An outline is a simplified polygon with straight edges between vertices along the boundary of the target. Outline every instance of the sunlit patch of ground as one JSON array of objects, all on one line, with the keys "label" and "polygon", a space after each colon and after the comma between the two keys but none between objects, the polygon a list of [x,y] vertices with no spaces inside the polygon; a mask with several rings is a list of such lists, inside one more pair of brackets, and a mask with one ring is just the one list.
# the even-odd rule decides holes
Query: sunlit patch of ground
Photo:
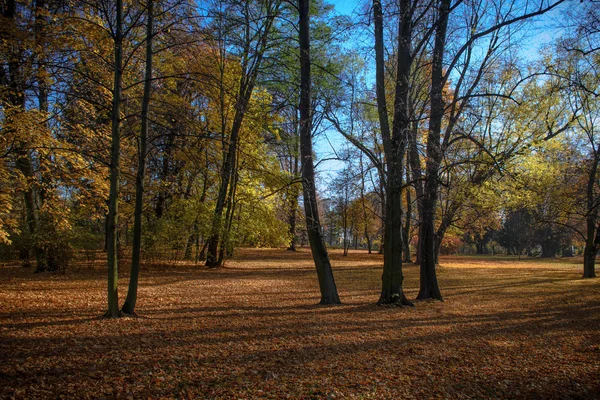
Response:
[{"label": "sunlit patch of ground", "polygon": [[[269,250],[242,250],[222,269],[210,270],[190,264],[165,267],[148,267],[141,274],[137,319],[100,320],[106,301],[106,279],[102,263],[95,266],[85,262],[64,274],[33,274],[31,270],[11,265],[0,266],[0,398],[114,398],[417,398],[600,398],[600,279],[582,280],[581,259],[533,260],[502,257],[442,257],[438,271],[445,302],[417,302],[415,308],[375,307],[379,292],[382,256],[351,251],[349,258],[333,252],[332,263],[343,306],[318,307],[319,294],[311,256],[306,249],[296,253],[274,248]],[[418,265],[405,265],[405,292],[410,299],[418,293]],[[120,296],[124,297],[128,274],[122,274]]]}]

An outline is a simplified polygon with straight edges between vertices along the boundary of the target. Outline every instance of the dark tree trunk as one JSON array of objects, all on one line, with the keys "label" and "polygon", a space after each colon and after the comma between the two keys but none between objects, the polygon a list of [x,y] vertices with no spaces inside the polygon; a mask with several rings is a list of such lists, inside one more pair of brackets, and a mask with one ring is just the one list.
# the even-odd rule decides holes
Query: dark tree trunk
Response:
[{"label": "dark tree trunk", "polygon": [[597,213],[593,213],[586,218],[587,231],[586,243],[584,250],[584,265],[583,278],[592,278],[596,277],[595,268],[595,263],[596,255],[600,246],[600,226],[596,226],[596,221],[597,217]]},{"label": "dark tree trunk", "polygon": [[152,50],[153,38],[153,0],[147,0],[146,53],[146,63],[144,89],[142,104],[140,138],[140,145],[138,157],[138,169],[136,177],[136,194],[134,216],[134,225],[130,280],[126,299],[121,312],[132,315],[135,315],[141,256],[142,223],[144,187],[149,123],[149,111],[151,90],[152,76],[153,48]]},{"label": "dark tree trunk", "polygon": [[[410,240],[411,219],[412,209],[412,204],[410,187],[405,187],[406,195],[406,201],[407,205],[406,210],[405,223],[403,229],[403,262],[407,263],[411,263]],[[409,171],[407,167],[406,173],[407,181],[410,179],[409,175]]]},{"label": "dark tree trunk", "polygon": [[107,238],[108,268],[108,309],[105,315],[108,318],[115,318],[120,316],[118,301],[118,258],[117,254],[118,238],[118,207],[119,185],[120,161],[120,112],[122,85],[122,44],[123,40],[122,31],[122,13],[123,9],[122,0],[116,0],[116,14],[114,44],[114,81],[112,115],[112,134],[110,174],[110,185]]},{"label": "dark tree trunk", "polygon": [[220,244],[218,259],[218,264],[222,266],[225,256],[229,256],[233,255],[233,250],[232,245],[230,242],[230,237],[234,218],[236,201],[235,200],[239,176],[238,172],[239,166],[236,165],[234,172],[233,181],[230,187],[225,215],[225,225]]},{"label": "dark tree trunk", "polygon": [[304,205],[308,237],[317,273],[321,295],[320,304],[341,304],[338,294],[327,250],[322,236],[317,204],[315,182],[315,175],[312,154],[311,76],[310,65],[309,0],[298,0],[299,18],[300,64],[301,88],[299,109],[300,113],[300,133],[301,167],[304,197]]},{"label": "dark tree trunk", "polygon": [[597,251],[598,251],[596,246],[592,246],[591,248],[586,244],[584,251],[584,269],[583,278],[592,278],[596,277],[595,268],[595,262]]},{"label": "dark tree trunk", "polygon": [[593,278],[596,276],[595,269],[595,261],[596,255],[600,247],[600,224],[597,225],[598,213],[597,200],[594,191],[598,166],[600,159],[600,153],[596,152],[594,159],[589,172],[586,192],[587,200],[588,215],[586,217],[586,242],[584,250],[584,265],[583,278]]},{"label": "dark tree trunk", "polygon": [[430,98],[431,106],[427,150],[426,178],[424,194],[421,246],[420,253],[420,289],[417,299],[435,299],[442,300],[436,274],[435,213],[439,184],[439,169],[442,158],[440,140],[442,121],[445,109],[443,94],[444,81],[443,76],[443,60],[450,5],[450,0],[441,0],[440,4],[432,58],[432,69]]},{"label": "dark tree trunk", "polygon": [[413,305],[403,294],[402,251],[403,244],[402,235],[402,190],[404,154],[406,147],[406,131],[409,124],[408,107],[408,85],[412,61],[412,56],[410,50],[410,38],[412,34],[412,10],[409,0],[401,0],[398,32],[397,65],[392,132],[390,131],[385,90],[385,72],[383,32],[383,14],[380,0],[373,0],[373,7],[375,30],[376,75],[376,93],[380,126],[386,161],[386,184],[385,188],[386,196],[383,249],[384,255],[384,262],[382,278],[382,289],[378,304]]}]

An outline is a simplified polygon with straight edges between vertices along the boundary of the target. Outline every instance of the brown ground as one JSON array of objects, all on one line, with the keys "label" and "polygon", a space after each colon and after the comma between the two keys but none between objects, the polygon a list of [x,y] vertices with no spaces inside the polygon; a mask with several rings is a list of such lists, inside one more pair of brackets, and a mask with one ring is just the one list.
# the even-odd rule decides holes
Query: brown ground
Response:
[{"label": "brown ground", "polygon": [[[334,272],[344,306],[319,307],[316,277],[307,250],[295,254],[280,250],[241,250],[238,258],[219,271],[190,266],[154,267],[143,270],[137,310],[141,317],[112,320],[97,319],[106,305],[104,268],[76,267],[65,274],[33,274],[31,270],[9,265],[0,268],[0,398],[35,398],[286,398],[600,398],[600,279],[581,280],[582,267],[576,259],[550,261],[456,257],[442,258],[439,276],[445,302],[420,302],[413,308],[377,307],[382,258],[357,251],[344,259],[338,252],[333,255]],[[415,298],[418,287],[418,267],[405,265],[407,297]],[[123,276],[121,294],[124,299],[127,278]]]}]

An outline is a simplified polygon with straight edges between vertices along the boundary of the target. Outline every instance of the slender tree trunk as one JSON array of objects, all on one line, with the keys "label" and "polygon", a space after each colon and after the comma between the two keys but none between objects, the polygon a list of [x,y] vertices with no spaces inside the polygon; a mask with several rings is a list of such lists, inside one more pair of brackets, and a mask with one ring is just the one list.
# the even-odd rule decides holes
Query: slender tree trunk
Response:
[{"label": "slender tree trunk", "polygon": [[118,207],[119,185],[120,161],[120,111],[122,87],[122,44],[123,40],[122,31],[122,14],[123,10],[122,0],[116,0],[116,14],[114,44],[114,81],[112,115],[112,134],[110,174],[110,185],[107,238],[108,266],[108,309],[105,315],[108,318],[114,318],[119,317],[118,292],[118,268],[117,245],[118,236],[117,232],[118,224]]},{"label": "slender tree trunk", "polygon": [[290,197],[289,220],[288,218],[289,226],[290,243],[287,250],[292,251],[296,251],[296,216],[298,208],[298,197],[297,192],[295,186],[290,189]]},{"label": "slender tree trunk", "polygon": [[409,144],[408,158],[410,165],[410,170],[412,175],[413,187],[415,188],[417,211],[419,221],[418,228],[418,238],[415,263],[420,264],[422,237],[423,206],[424,192],[422,178],[422,172],[419,153],[417,143],[418,124],[413,121],[411,128],[408,133],[409,135]]},{"label": "slender tree trunk", "polygon": [[360,193],[363,211],[364,233],[365,239],[367,243],[368,254],[372,254],[372,250],[371,241],[369,233],[368,224],[369,220],[368,217],[365,193],[365,173],[363,167],[362,156],[362,152],[360,155],[361,181],[361,189]]},{"label": "slender tree trunk", "polygon": [[596,202],[597,200],[594,191],[598,166],[600,159],[600,154],[596,152],[589,172],[586,192],[587,200],[588,214],[586,218],[586,242],[584,250],[584,265],[583,278],[593,278],[596,276],[595,269],[595,261],[596,255],[600,246],[600,224],[597,225],[598,211]]},{"label": "slender tree trunk", "polygon": [[[412,211],[412,207],[411,192],[410,187],[405,187],[406,199],[406,210],[405,223],[403,229],[403,262],[407,263],[411,263],[410,240],[411,217]],[[406,173],[407,181],[410,180],[409,170],[407,167]]]},{"label": "slender tree trunk", "polygon": [[237,185],[239,177],[238,171],[240,166],[236,165],[234,172],[233,181],[230,186],[230,192],[229,190],[227,205],[225,213],[225,224],[221,242],[220,245],[218,259],[218,264],[222,265],[226,255],[234,253],[231,247],[230,238],[235,210],[235,200],[237,189]]},{"label": "slender tree trunk", "polygon": [[236,164],[238,135],[240,130],[243,117],[241,110],[247,108],[247,102],[243,101],[246,99],[240,99],[243,105],[236,107],[236,116],[235,114],[228,150],[221,173],[221,183],[216,203],[211,232],[211,236],[208,242],[207,251],[206,266],[212,268],[221,266],[221,261],[218,256],[219,244],[223,235],[222,216],[225,208],[228,190],[231,179],[233,168]]},{"label": "slender tree trunk", "polygon": [[311,97],[310,45],[309,16],[309,6],[310,0],[298,0],[299,18],[300,64],[301,88],[299,109],[300,113],[300,136],[301,166],[304,200],[304,205],[308,237],[318,278],[321,297],[320,304],[341,304],[338,294],[326,246],[322,235],[317,203],[315,183],[315,174],[312,155],[312,130]]},{"label": "slender tree trunk", "polygon": [[432,60],[432,69],[430,101],[431,107],[427,149],[426,179],[423,206],[422,237],[420,264],[420,289],[417,299],[427,299],[431,298],[441,300],[442,298],[437,279],[436,269],[435,228],[435,213],[439,184],[438,180],[442,154],[440,144],[441,129],[445,106],[443,95],[443,60],[450,5],[450,0],[440,0],[439,15],[436,30]]},{"label": "slender tree trunk", "polygon": [[146,53],[146,64],[144,90],[142,102],[140,140],[140,145],[138,157],[138,169],[136,179],[136,195],[134,215],[134,224],[132,254],[130,279],[127,296],[124,304],[121,312],[135,316],[135,307],[137,299],[137,293],[140,267],[141,251],[144,185],[145,178],[148,130],[149,130],[149,110],[151,90],[153,53],[152,47],[153,41],[153,0],[147,0]]}]

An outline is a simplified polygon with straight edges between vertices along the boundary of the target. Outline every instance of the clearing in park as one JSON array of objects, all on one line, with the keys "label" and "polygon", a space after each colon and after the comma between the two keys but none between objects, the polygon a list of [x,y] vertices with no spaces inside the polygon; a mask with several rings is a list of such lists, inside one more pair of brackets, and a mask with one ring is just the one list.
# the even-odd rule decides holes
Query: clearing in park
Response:
[{"label": "clearing in park", "polygon": [[[2,398],[413,398],[574,398],[587,399],[600,398],[600,286],[596,280],[581,280],[581,259],[518,259],[506,257],[441,257],[439,276],[446,302],[417,302],[415,308],[382,307],[375,305],[380,289],[382,257],[357,251],[346,257],[333,250],[332,259],[342,306],[317,306],[319,295],[312,259],[306,248],[294,254],[281,249],[261,250],[242,249],[224,268],[212,270],[191,265],[148,266],[142,271],[137,312],[141,317],[100,320],[106,301],[105,261],[99,260],[97,265],[81,264],[62,274],[36,274],[12,263],[0,267],[0,388]],[[405,294],[412,300],[418,292],[418,266],[405,265]],[[124,275],[120,285],[126,285],[128,276]]]}]

